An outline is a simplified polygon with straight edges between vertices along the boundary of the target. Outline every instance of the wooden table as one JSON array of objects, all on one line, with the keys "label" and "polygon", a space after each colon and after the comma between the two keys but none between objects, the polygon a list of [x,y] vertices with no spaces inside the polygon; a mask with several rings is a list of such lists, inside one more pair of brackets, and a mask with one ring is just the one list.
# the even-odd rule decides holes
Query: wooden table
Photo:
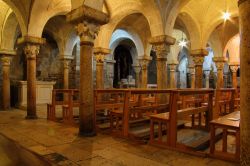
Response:
[{"label": "wooden table", "polygon": [[[214,120],[210,122],[210,134],[211,138],[210,143],[210,155],[214,157],[219,158],[224,160],[239,161],[240,157],[240,112],[238,111],[236,111],[225,116]],[[227,150],[227,138],[228,134],[232,134],[235,135],[236,139],[236,150],[235,154],[229,153]],[[215,148],[216,139],[215,136],[215,132],[217,128],[223,129],[223,134],[222,139],[223,143],[222,147],[222,151],[216,151]]]}]

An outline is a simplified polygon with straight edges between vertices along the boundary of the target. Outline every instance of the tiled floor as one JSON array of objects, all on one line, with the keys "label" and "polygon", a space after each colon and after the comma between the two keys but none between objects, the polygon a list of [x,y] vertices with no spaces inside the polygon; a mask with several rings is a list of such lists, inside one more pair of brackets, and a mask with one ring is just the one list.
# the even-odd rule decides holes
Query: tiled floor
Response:
[{"label": "tiled floor", "polygon": [[115,138],[111,136],[103,134],[99,134],[95,137],[87,138],[81,138],[77,136],[78,131],[78,127],[67,126],[57,123],[46,121],[44,108],[40,108],[38,112],[40,118],[36,120],[25,120],[25,112],[20,110],[14,110],[6,112],[0,112],[0,134],[1,134],[15,141],[24,147],[44,157],[54,163],[60,165],[87,165],[100,166],[98,165],[106,166],[110,165],[121,166],[127,165],[128,166],[155,166],[159,165],[188,166],[201,166],[205,165],[212,166],[226,166],[235,165],[237,164],[209,158],[203,158],[164,149],[162,149],[152,146],[144,144],[145,145],[139,145],[133,142],[127,140]]}]

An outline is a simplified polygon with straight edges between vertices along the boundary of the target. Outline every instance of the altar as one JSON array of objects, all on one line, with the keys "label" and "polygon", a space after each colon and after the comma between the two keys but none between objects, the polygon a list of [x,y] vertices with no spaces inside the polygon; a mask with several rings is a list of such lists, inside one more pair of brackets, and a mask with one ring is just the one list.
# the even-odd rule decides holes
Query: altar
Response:
[{"label": "altar", "polygon": [[[52,94],[53,86],[54,86],[56,82],[55,82],[37,81],[36,90],[36,104],[38,105],[47,104],[45,103],[50,103],[52,98]],[[26,107],[27,105],[27,81],[19,81],[18,84],[18,102],[17,106],[20,108]]]}]

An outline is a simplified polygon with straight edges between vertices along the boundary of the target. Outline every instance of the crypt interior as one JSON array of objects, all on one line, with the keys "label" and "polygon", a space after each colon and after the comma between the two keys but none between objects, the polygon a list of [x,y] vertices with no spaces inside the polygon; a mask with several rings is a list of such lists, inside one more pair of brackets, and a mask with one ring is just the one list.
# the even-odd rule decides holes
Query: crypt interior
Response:
[{"label": "crypt interior", "polygon": [[218,165],[222,166],[235,165],[250,166],[250,160],[250,83],[250,39],[250,0],[0,0],[0,146],[0,166],[69,165],[174,165]]}]

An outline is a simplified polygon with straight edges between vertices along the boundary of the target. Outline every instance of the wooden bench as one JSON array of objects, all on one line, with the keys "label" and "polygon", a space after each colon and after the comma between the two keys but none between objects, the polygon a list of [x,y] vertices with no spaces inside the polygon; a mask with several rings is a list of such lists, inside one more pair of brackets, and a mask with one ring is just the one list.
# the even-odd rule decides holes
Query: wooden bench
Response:
[{"label": "wooden bench", "polygon": [[[56,106],[62,106],[62,114],[63,122],[67,123],[73,121],[73,107],[79,107],[79,101],[74,99],[79,97],[77,95],[79,91],[75,89],[54,89],[52,92],[52,102],[51,104],[47,104],[47,119],[50,120],[55,121],[57,120],[56,115]],[[63,97],[63,99],[61,100],[57,100],[57,98],[60,93]]]},{"label": "wooden bench", "polygon": [[[174,90],[170,98],[170,104],[169,102],[170,112],[168,113],[164,113],[150,116],[150,144],[173,149],[190,153],[194,152],[186,145],[182,143],[177,141],[177,132],[179,123],[181,123],[180,120],[183,117],[191,115],[195,115],[204,114],[205,116],[205,123],[203,124],[201,123],[201,119],[198,119],[199,123],[198,124],[199,129],[205,132],[209,131],[209,123],[212,118],[212,111],[213,105],[212,107],[213,99],[213,90],[207,89],[209,90],[200,89],[196,90]],[[180,109],[178,109],[178,98],[180,98],[180,96],[187,96],[190,95],[208,95],[207,100],[208,106],[202,106],[201,104],[197,105],[199,106]],[[158,129],[158,133],[156,135],[154,129],[156,128]],[[195,145],[194,143],[191,145]]]},{"label": "wooden bench", "polygon": [[[239,161],[240,157],[240,113],[241,112],[237,111],[217,119],[210,122],[210,156],[221,159],[225,160],[238,161]],[[222,144],[222,150],[220,151],[216,150],[215,147],[216,140],[215,139],[215,135],[216,129],[223,129]],[[236,150],[234,154],[227,151],[228,141],[227,136],[230,134],[235,135],[236,141]]]}]

